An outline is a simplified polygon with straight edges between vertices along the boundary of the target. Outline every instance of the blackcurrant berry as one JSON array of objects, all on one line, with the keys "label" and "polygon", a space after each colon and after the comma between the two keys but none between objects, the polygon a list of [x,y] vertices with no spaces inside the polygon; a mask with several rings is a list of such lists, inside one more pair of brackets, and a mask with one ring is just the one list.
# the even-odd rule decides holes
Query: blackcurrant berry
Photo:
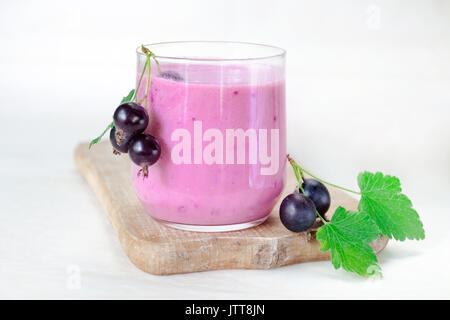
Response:
[{"label": "blackcurrant berry", "polygon": [[184,78],[177,72],[172,70],[168,70],[163,72],[162,72],[160,76],[163,78],[176,81],[184,81]]},{"label": "blackcurrant berry", "polygon": [[159,159],[161,152],[160,144],[156,138],[150,135],[144,134],[137,134],[131,141],[129,147],[129,155],[132,161],[137,165],[142,167],[142,172],[145,178],[148,174],[148,167],[155,163]]},{"label": "blackcurrant berry", "polygon": [[284,198],[281,204],[280,209],[280,218],[283,225],[288,229],[294,232],[300,232],[305,231],[312,227],[312,226],[316,220],[316,209],[314,204],[311,199],[302,194],[298,192],[294,192]]},{"label": "blackcurrant berry", "polygon": [[110,140],[111,144],[115,150],[119,153],[127,153],[129,148],[129,145],[131,140],[134,136],[130,134],[127,134],[125,131],[121,130],[118,134],[116,127],[113,127],[110,131]]},{"label": "blackcurrant berry", "polygon": [[330,206],[331,198],[330,200],[330,195],[328,190],[324,184],[314,179],[304,179],[302,186],[305,193],[304,194],[312,200],[319,214],[323,217],[325,213],[326,213]]},{"label": "blackcurrant berry", "polygon": [[121,129],[129,134],[133,135],[138,133],[142,133],[147,127],[149,122],[149,118],[147,113],[145,109],[136,103],[132,102],[127,102],[120,105],[115,111],[113,117],[115,127]]}]

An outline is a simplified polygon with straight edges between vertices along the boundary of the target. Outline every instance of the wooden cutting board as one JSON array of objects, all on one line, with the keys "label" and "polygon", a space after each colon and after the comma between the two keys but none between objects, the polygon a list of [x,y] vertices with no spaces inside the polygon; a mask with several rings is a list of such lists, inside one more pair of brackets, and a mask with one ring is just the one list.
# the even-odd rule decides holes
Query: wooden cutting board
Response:
[{"label": "wooden cutting board", "polygon": [[[109,142],[105,141],[88,150],[87,142],[76,146],[74,154],[77,167],[99,200],[118,236],[123,249],[133,264],[147,273],[162,275],[221,269],[267,269],[295,263],[330,259],[329,252],[319,251],[320,244],[315,238],[315,232],[294,233],[284,228],[280,221],[278,211],[282,198],[295,189],[296,181],[292,171],[288,169],[288,179],[282,196],[266,222],[256,227],[240,231],[216,233],[200,233],[177,230],[162,225],[153,220],[144,210],[134,192],[131,182],[130,161],[128,155],[114,156]],[[357,201],[346,193],[333,188],[329,188],[332,200],[329,214],[331,214],[339,204],[351,210],[356,210]],[[388,239],[381,237],[371,244],[377,253],[386,246]]]}]

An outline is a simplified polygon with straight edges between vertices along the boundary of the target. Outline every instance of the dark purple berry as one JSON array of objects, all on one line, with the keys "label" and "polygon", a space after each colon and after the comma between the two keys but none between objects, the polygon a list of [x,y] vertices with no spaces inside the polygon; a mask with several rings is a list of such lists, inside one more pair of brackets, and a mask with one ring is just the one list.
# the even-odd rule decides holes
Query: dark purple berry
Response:
[{"label": "dark purple berry", "polygon": [[127,153],[128,151],[130,142],[133,137],[133,135],[129,134],[122,130],[121,129],[117,130],[114,126],[110,131],[110,141],[113,147],[116,152],[114,153]]},{"label": "dark purple berry", "polygon": [[133,135],[138,133],[142,133],[147,127],[149,122],[149,118],[147,113],[145,109],[136,103],[132,102],[127,102],[120,105],[115,111],[113,117],[115,127],[121,129],[129,134]]},{"label": "dark purple berry", "polygon": [[184,81],[184,78],[177,72],[172,70],[169,70],[162,72],[160,75],[162,78],[171,80],[176,81]]},{"label": "dark purple berry", "polygon": [[329,192],[324,184],[314,179],[304,179],[302,186],[306,196],[310,198],[313,201],[318,212],[324,218],[324,214],[329,210],[331,200]]},{"label": "dark purple berry", "polygon": [[137,165],[142,167],[141,171],[146,178],[148,174],[148,167],[152,165],[159,159],[161,152],[160,144],[156,138],[150,135],[144,134],[139,134],[131,140],[129,147],[129,155],[132,161]]},{"label": "dark purple berry", "polygon": [[316,209],[314,204],[311,199],[310,199],[304,195],[297,192],[295,192],[285,197],[282,202],[280,208],[280,218],[282,223],[285,227],[291,231],[296,232],[300,232],[305,231],[312,227],[316,219]]}]

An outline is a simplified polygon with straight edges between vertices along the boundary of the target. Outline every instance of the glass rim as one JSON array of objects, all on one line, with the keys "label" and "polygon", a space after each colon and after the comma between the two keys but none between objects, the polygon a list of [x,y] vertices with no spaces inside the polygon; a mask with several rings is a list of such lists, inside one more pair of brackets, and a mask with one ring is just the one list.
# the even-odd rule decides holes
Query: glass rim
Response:
[{"label": "glass rim", "polygon": [[[234,41],[215,41],[189,40],[187,41],[175,41],[159,42],[147,44],[142,44],[146,47],[153,51],[150,47],[152,46],[174,44],[191,44],[195,43],[202,44],[234,44],[268,48],[276,50],[280,52],[276,54],[257,56],[258,57],[235,58],[213,58],[185,57],[177,56],[161,55],[155,54],[154,57],[161,59],[167,59],[181,61],[207,61],[218,62],[222,61],[226,62],[231,61],[251,61],[260,60],[271,59],[279,57],[284,57],[286,54],[286,50],[276,46],[259,43],[248,42]],[[138,46],[136,49],[136,53],[140,56],[146,57],[146,55],[141,49],[142,45]]]}]

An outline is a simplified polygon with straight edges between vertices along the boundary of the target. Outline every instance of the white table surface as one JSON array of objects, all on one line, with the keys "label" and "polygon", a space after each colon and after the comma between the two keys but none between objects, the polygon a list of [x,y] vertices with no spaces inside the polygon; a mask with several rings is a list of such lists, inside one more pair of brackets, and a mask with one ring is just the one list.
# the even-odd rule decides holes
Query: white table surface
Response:
[{"label": "white table surface", "polygon": [[[164,27],[153,37],[143,30],[146,24],[131,18],[136,11],[133,5],[126,8],[111,6],[107,12],[101,10],[102,5],[83,1],[63,5],[58,2],[45,1],[37,3],[19,1],[0,4],[1,44],[0,57],[0,298],[100,298],[225,299],[396,298],[450,298],[450,180],[450,18],[448,1],[429,2],[411,1],[408,7],[375,0],[375,9],[368,3],[354,8],[348,0],[337,8],[329,1],[325,7],[301,1],[279,4],[270,15],[273,23],[271,29],[248,27],[257,21],[241,12],[233,14],[222,4],[210,9],[210,16],[202,16],[196,11],[185,11],[178,23],[195,20],[197,24],[186,24],[185,35],[162,20],[158,20]],[[132,87],[134,75],[134,46],[144,40],[155,41],[181,38],[251,40],[277,44],[288,49],[287,88],[288,150],[307,168],[326,179],[348,187],[356,187],[356,174],[362,170],[378,170],[399,176],[406,194],[411,198],[425,225],[426,237],[424,241],[391,242],[379,256],[384,275],[383,279],[364,279],[332,268],[330,262],[303,263],[271,270],[227,270],[167,276],[155,276],[139,271],[126,257],[96,198],[76,170],[72,154],[76,144],[96,136],[106,125],[118,100]],[[367,11],[381,11],[381,22],[362,27]],[[234,21],[234,28],[224,29],[227,21],[222,14]],[[260,8],[255,14],[267,18],[268,12]],[[115,25],[119,17],[123,17],[121,26]],[[108,54],[104,53],[106,47],[115,48]],[[213,30],[202,26],[208,23]]]}]

